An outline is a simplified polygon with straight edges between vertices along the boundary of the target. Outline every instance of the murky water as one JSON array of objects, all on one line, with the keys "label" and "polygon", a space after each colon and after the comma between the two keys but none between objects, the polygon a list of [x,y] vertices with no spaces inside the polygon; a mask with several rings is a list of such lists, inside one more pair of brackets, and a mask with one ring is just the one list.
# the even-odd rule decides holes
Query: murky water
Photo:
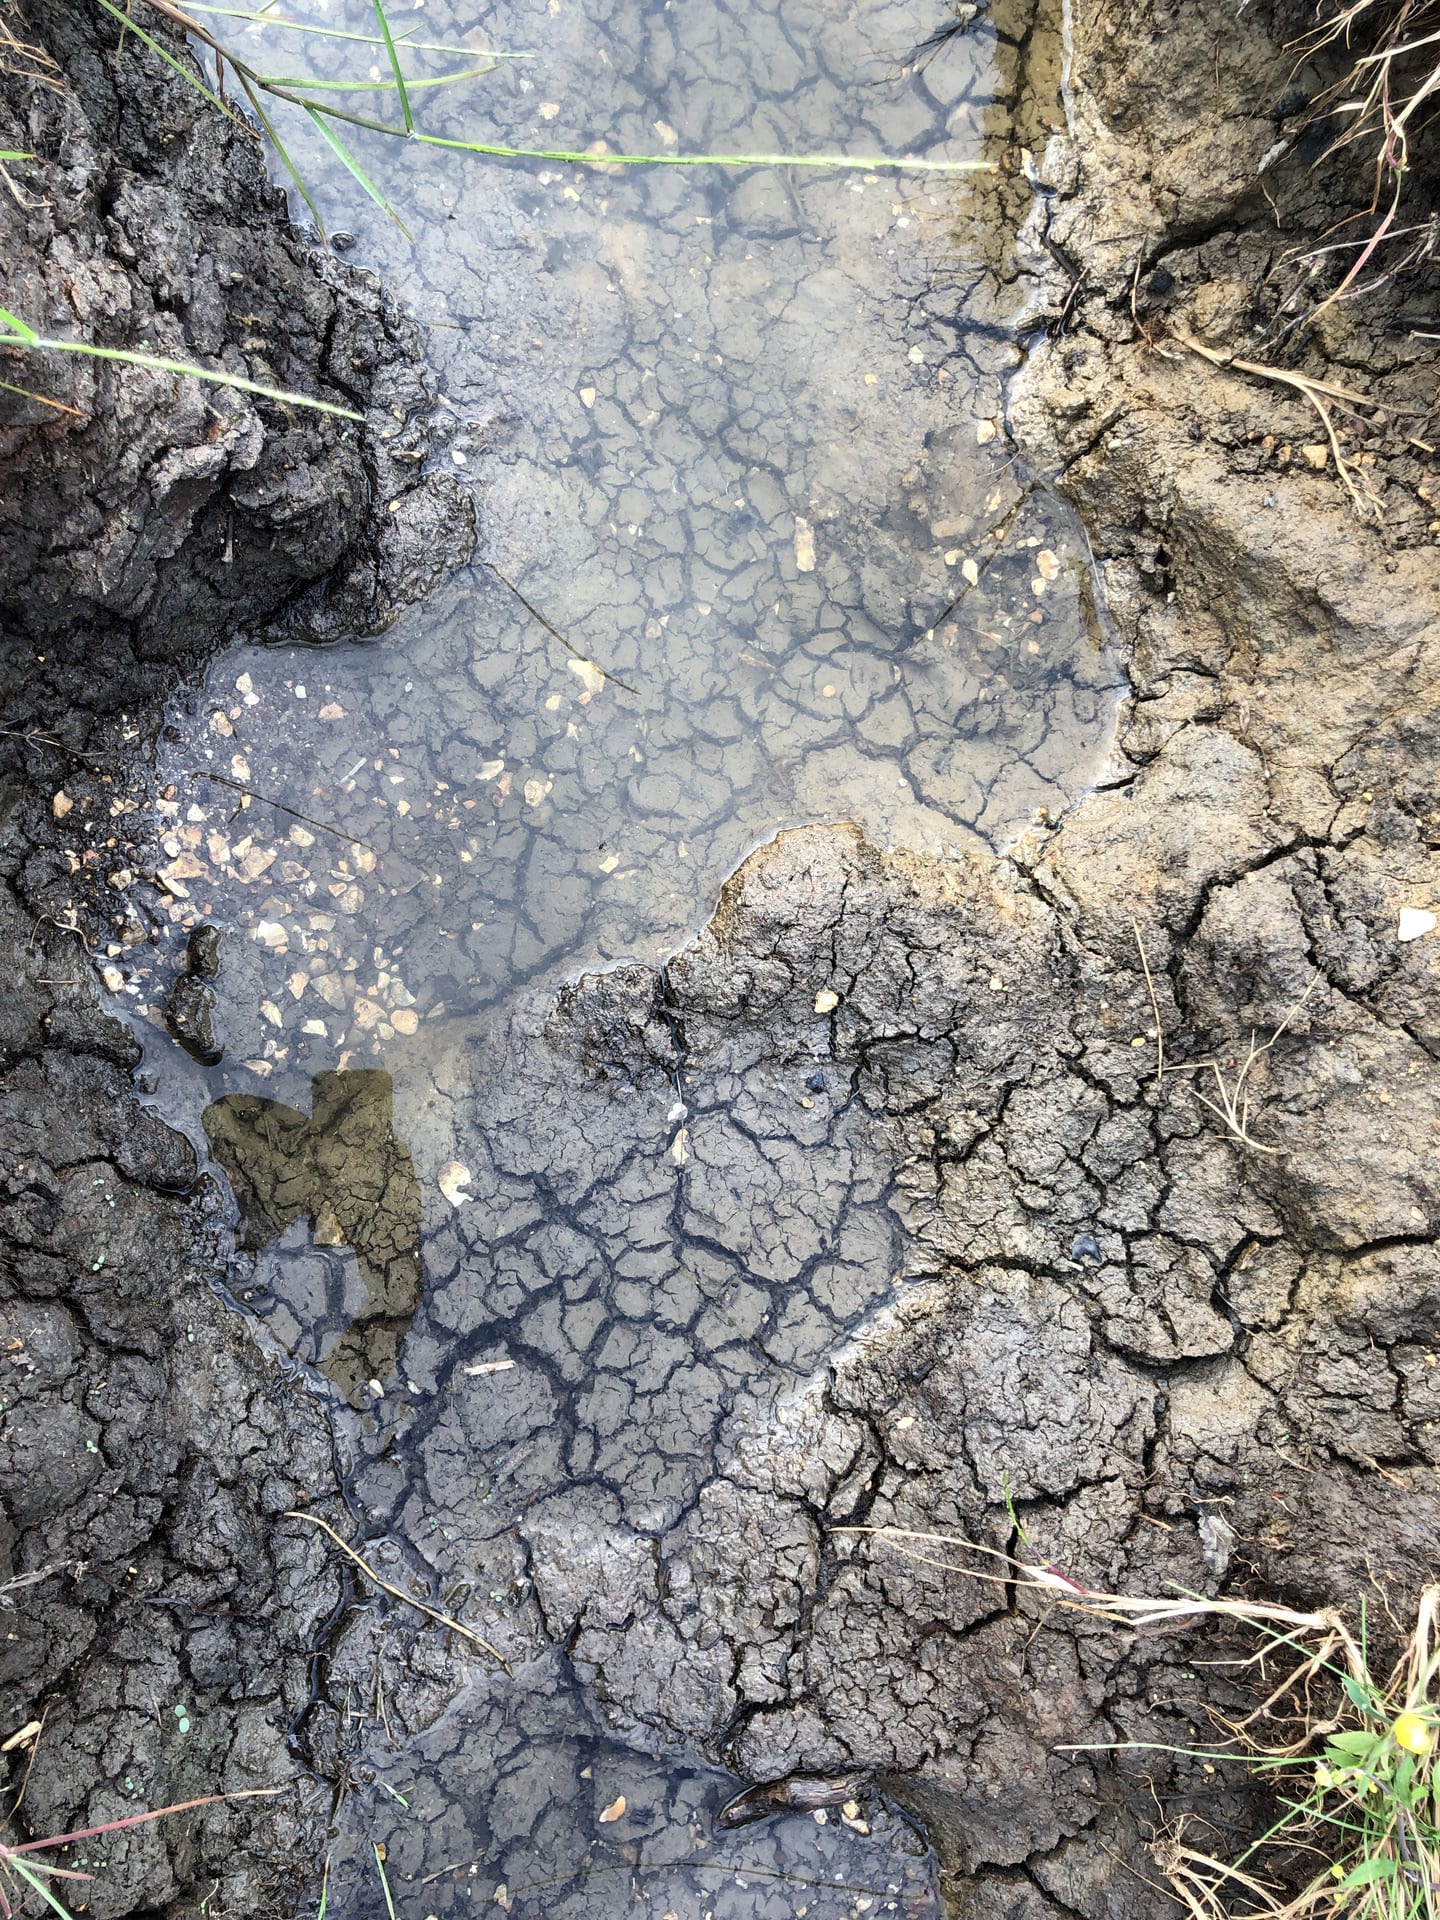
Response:
[{"label": "murky water", "polygon": [[[596,1706],[583,1687],[589,1596],[566,1613],[557,1566],[587,1527],[658,1554],[738,1435],[757,1432],[891,1288],[900,1257],[888,1166],[869,1119],[822,1065],[773,1076],[774,1127],[733,1061],[692,1059],[657,1015],[653,1073],[627,1085],[580,1069],[543,1031],[556,982],[583,965],[662,956],[704,919],[728,870],[785,824],[851,818],[880,840],[932,849],[1004,842],[1081,791],[1104,750],[1115,704],[1078,531],[999,431],[1004,376],[1020,357],[994,188],[930,175],[592,171],[444,157],[370,141],[362,153],[412,228],[409,242],[310,154],[328,202],[433,331],[454,469],[479,489],[480,557],[378,642],[307,651],[231,648],[172,717],[160,771],[170,939],[124,963],[156,1030],[146,1069],[159,1099],[228,1170],[240,1212],[236,1295],[334,1400],[366,1550],[478,1624],[516,1671],[481,1658],[458,1695],[434,1626],[357,1603],[328,1647],[307,1739],[344,1755],[351,1780],[333,1850],[332,1908],[356,1919],[384,1912],[376,1840],[405,1915],[455,1915],[491,1900],[518,1914],[779,1916],[938,1911],[924,1843],[879,1800],[721,1836],[709,1824],[726,1784],[658,1735],[677,1717]],[[978,156],[1004,142],[1017,83],[1016,55],[985,19],[919,67],[910,53],[942,20],[928,0],[790,0],[778,11],[703,0],[496,6],[479,29],[462,6],[428,0],[426,37],[532,48],[536,59],[422,104],[434,131],[616,150],[793,150]],[[162,1007],[197,918],[226,928],[212,1011],[224,1062],[204,1069],[163,1035]],[[323,14],[367,32],[359,2]]]}]

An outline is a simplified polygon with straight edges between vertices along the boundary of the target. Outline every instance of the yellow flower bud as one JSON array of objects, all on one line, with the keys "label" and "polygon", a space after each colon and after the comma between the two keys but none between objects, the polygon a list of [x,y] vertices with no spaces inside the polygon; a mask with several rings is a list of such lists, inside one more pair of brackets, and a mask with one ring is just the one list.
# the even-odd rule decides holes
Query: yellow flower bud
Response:
[{"label": "yellow flower bud", "polygon": [[1416,1754],[1427,1754],[1435,1743],[1435,1731],[1420,1714],[1412,1711],[1405,1711],[1398,1716],[1391,1730],[1396,1743],[1405,1751]]}]

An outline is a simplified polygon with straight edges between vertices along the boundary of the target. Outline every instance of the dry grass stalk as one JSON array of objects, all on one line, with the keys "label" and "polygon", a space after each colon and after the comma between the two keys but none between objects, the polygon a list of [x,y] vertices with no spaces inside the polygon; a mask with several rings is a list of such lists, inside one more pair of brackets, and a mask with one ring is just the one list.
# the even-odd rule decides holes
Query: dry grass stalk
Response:
[{"label": "dry grass stalk", "polygon": [[320,1529],[376,1586],[396,1599],[473,1643],[498,1662],[508,1674],[511,1670],[503,1655],[475,1629],[451,1615],[417,1598],[384,1577],[325,1521],[317,1515],[291,1509],[281,1516],[286,1519],[303,1521]]},{"label": "dry grass stalk", "polygon": [[[1194,1087],[1195,1098],[1221,1120],[1232,1138],[1252,1151],[1277,1157],[1287,1150],[1257,1141],[1249,1131],[1251,1098],[1250,1077],[1255,1067],[1273,1048],[1295,1020],[1322,979],[1317,973],[1266,1041],[1261,1043],[1253,1029],[1246,1055],[1238,1066],[1215,1059],[1165,1066],[1162,1023],[1153,976],[1138,923],[1132,918],[1131,926],[1146,983],[1153,1015],[1156,1044],[1155,1080],[1158,1085],[1167,1074],[1212,1073],[1214,1081],[1215,1099]],[[1233,1076],[1227,1083],[1226,1072]]]},{"label": "dry grass stalk", "polygon": [[[1238,1762],[1275,1790],[1281,1812],[1269,1829],[1228,1864],[1185,1842],[1183,1818],[1156,1836],[1150,1850],[1191,1920],[1440,1920],[1440,1700],[1440,1584],[1424,1588],[1403,1654],[1387,1677],[1371,1671],[1363,1625],[1358,1637],[1334,1607],[1307,1612],[1248,1599],[1138,1596],[1094,1590],[1056,1567],[1030,1565],[996,1549],[930,1532],[888,1527],[849,1527],[835,1532],[869,1536],[924,1564],[1036,1594],[1046,1602],[1131,1631],[1158,1626],[1182,1627],[1212,1618],[1258,1629],[1264,1640],[1256,1654],[1224,1665],[1259,1670],[1279,1651],[1291,1655],[1285,1675],[1248,1714],[1236,1721],[1211,1712],[1229,1745],[1209,1754],[1156,1742],[1086,1744],[1057,1749],[1063,1753],[1147,1749],[1199,1760]],[[1296,1863],[1309,1855],[1321,1863],[1302,1886],[1294,1886]],[[989,1571],[948,1557],[957,1551],[996,1563],[1005,1571]],[[1279,1726],[1294,1729],[1287,1739],[1273,1733],[1280,1705]]]}]

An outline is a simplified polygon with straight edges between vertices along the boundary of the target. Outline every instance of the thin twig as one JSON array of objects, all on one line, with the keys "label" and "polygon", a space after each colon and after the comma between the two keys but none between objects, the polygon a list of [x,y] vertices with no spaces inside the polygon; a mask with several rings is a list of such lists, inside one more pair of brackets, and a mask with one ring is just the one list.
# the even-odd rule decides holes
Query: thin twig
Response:
[{"label": "thin twig", "polygon": [[1138,923],[1132,915],[1131,925],[1143,970],[1154,1018],[1156,1038],[1156,1059],[1155,1080],[1158,1085],[1162,1081],[1165,1069],[1164,1062],[1163,1030],[1153,978]]},{"label": "thin twig", "polygon": [[1381,402],[1304,374],[1235,356],[1224,354],[1205,346],[1179,330],[1172,328],[1170,337],[1214,366],[1286,385],[1303,396],[1317,414],[1336,461],[1337,471],[1358,511],[1363,514],[1367,506],[1380,522],[1383,518],[1380,504],[1367,484],[1364,494],[1352,478],[1349,464],[1342,451],[1327,399],[1333,399],[1353,408],[1361,406],[1377,407]]},{"label": "thin twig", "polygon": [[639,698],[639,690],[625,682],[599,665],[574,645],[492,562],[486,560],[482,562],[506,590],[518,601],[537,623],[555,639],[572,655],[610,683]]},{"label": "thin twig", "polygon": [[475,1630],[453,1616],[418,1599],[382,1576],[320,1516],[296,1510],[289,1510],[280,1517],[306,1522],[319,1528],[381,1589],[400,1601],[471,1641],[497,1661],[507,1674],[512,1671],[504,1656]]},{"label": "thin twig", "polygon": [[206,780],[228,787],[244,796],[256,799],[273,808],[338,839],[384,857],[384,850],[266,794],[257,791],[253,786],[209,770],[189,769],[187,777]]}]

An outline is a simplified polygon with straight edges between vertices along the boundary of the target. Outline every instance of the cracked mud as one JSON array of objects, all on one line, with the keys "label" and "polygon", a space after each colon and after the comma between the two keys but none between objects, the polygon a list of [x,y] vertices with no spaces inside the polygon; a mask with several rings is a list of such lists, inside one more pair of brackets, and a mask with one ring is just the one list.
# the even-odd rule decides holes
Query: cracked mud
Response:
[{"label": "cracked mud", "polygon": [[[227,1320],[198,1285],[158,1301],[149,1275],[218,1272],[232,1221],[187,1145],[131,1101],[132,1045],[95,1014],[74,952],[46,933],[21,960],[6,1083],[10,1242],[20,1279],[5,1501],[21,1567],[59,1560],[45,1609],[17,1600],[17,1715],[49,1696],[28,1818],[62,1817],[165,1781],[273,1779],[285,1738],[337,1795],[251,1819],[292,1877],[245,1878],[238,1814],[134,1843],[108,1910],[200,1901],[214,1876],[231,1911],[296,1911],[305,1865],[328,1850],[338,1912],[383,1913],[373,1845],[416,1913],[842,1915],[1124,1920],[1154,1912],[1156,1801],[1217,1847],[1264,1827],[1268,1804],[1242,1777],[1161,1754],[1072,1751],[1124,1739],[1187,1746],[1247,1694],[1194,1635],[1120,1635],[902,1548],[918,1532],[1031,1551],[1101,1588],[1264,1591],[1306,1606],[1368,1599],[1382,1640],[1440,1551],[1436,946],[1397,931],[1440,897],[1440,757],[1431,708],[1438,600],[1424,448],[1392,424],[1428,398],[1428,357],[1389,323],[1334,320],[1304,348],[1373,385],[1372,428],[1344,442],[1390,531],[1359,525],[1339,476],[1298,459],[1305,405],[1177,344],[1252,346],[1290,294],[1257,282],[1256,167],[1276,133],[1288,19],[1222,7],[1134,20],[1095,0],[1073,18],[1068,137],[1050,138],[1052,27],[999,6],[979,24],[997,98],[1038,158],[1017,255],[889,305],[930,192],[869,182],[838,205],[804,184],[511,176],[501,191],[450,180],[424,211],[539,269],[563,355],[528,348],[509,279],[418,261],[460,461],[480,481],[487,556],[585,655],[568,655],[491,574],[445,590],[379,654],[233,651],[172,712],[155,815],[126,791],[113,850],[155,877],[126,887],[109,962],[145,1036],[147,1086],[230,1170],[241,1221]],[[656,15],[633,51],[700,104],[659,114],[685,144],[738,145],[751,126],[830,134],[846,47],[824,23],[762,102],[734,85],[720,24],[678,42]],[[984,65],[964,42],[917,84],[859,95],[850,138],[905,147],[985,119]],[[1082,534],[973,424],[1001,416],[1086,518],[1128,690],[1110,745],[1107,657],[1087,651]],[[786,335],[815,231],[874,308],[827,337],[842,407]],[[224,1063],[206,1072],[159,1034],[178,970],[213,990]],[[374,1586],[285,1514],[309,1497],[390,1584],[473,1626],[507,1665]],[[1003,522],[1011,562],[974,567],[999,651],[944,632],[947,583]],[[682,347],[649,398],[645,300],[680,261]],[[891,850],[834,823],[781,833],[727,883],[705,932],[670,950],[756,827],[851,813]],[[1328,219],[1301,150],[1268,183],[1298,231]],[[1247,113],[1226,117],[1195,78],[1226,31]],[[760,350],[731,339],[733,278],[775,303]],[[792,1802],[751,1827],[716,1822],[738,1776]],[[62,919],[86,900],[52,852],[26,894]],[[194,921],[227,922],[218,976],[183,960]],[[1054,329],[1009,383],[1015,330],[1037,304]],[[1223,1115],[1252,1043],[1279,1036],[1246,1070],[1244,1141]],[[483,407],[464,388],[470,334],[491,354]],[[85,809],[45,828],[83,867]],[[625,963],[554,987],[555,967],[618,953]],[[559,86],[535,123],[572,138]]]}]

